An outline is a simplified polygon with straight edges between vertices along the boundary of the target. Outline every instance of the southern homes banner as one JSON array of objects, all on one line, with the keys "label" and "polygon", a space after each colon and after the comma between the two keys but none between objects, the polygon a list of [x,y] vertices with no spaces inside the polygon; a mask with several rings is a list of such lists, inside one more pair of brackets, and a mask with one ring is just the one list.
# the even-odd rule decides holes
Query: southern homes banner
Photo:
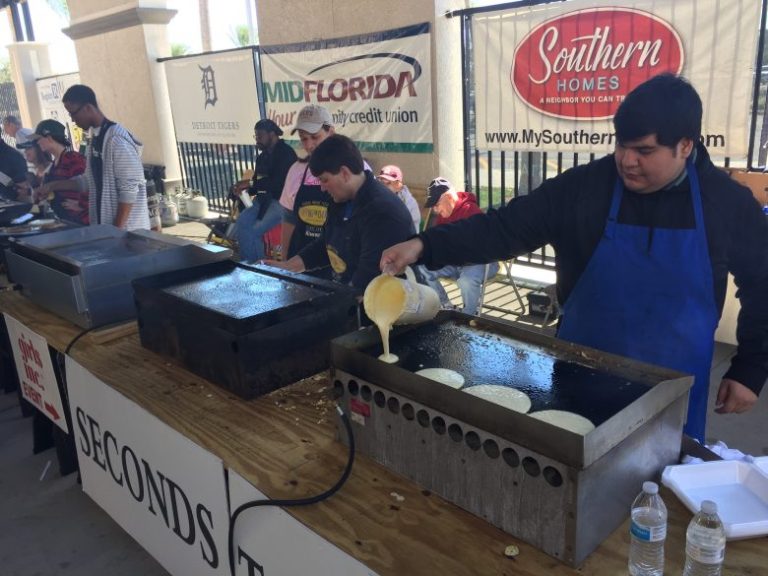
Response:
[{"label": "southern homes banner", "polygon": [[667,72],[684,75],[698,91],[703,101],[704,113],[702,130],[704,142],[713,154],[745,158],[748,149],[749,121],[761,2],[754,0],[617,0],[609,2],[575,0],[473,15],[474,75],[477,148],[500,149],[609,152],[615,144],[611,118],[627,93],[650,77]]},{"label": "southern homes banner", "polygon": [[253,126],[260,118],[259,102],[256,84],[256,70],[253,47],[235,50],[168,60],[164,63],[177,142],[189,142],[223,144],[253,144]]},{"label": "southern homes banner", "polygon": [[301,108],[312,103],[326,107],[332,115],[337,131],[355,140],[362,150],[402,152],[433,152],[432,126],[431,69],[429,23],[409,27],[360,36],[290,45],[261,47],[261,66],[267,115],[285,130],[287,137]]}]

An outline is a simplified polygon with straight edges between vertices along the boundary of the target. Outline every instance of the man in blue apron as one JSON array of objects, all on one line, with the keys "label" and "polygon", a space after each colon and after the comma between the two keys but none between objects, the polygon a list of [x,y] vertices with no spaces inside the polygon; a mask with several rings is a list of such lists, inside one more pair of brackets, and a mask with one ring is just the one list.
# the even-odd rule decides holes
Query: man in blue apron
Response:
[{"label": "man in blue apron", "polygon": [[572,169],[546,182],[530,195],[518,197],[503,208],[448,226],[434,228],[383,253],[381,269],[393,272],[417,260],[431,269],[463,262],[489,262],[512,258],[551,243],[556,253],[558,298],[565,309],[557,336],[566,340],[695,375],[684,432],[702,441],[704,437],[713,337],[724,304],[728,272],[733,273],[741,305],[737,334],[739,346],[717,394],[718,413],[743,412],[751,408],[768,376],[768,224],[750,190],[742,187],[713,165],[701,140],[702,103],[694,88],[678,76],[660,75],[630,91],[613,118],[617,141],[614,154]]},{"label": "man in blue apron", "polygon": [[309,162],[309,169],[332,199],[325,224],[319,237],[286,262],[269,262],[295,272],[302,272],[331,265],[333,281],[352,286],[361,297],[366,286],[379,272],[379,263],[383,250],[414,235],[415,229],[406,206],[368,171],[364,169],[364,161],[355,144],[346,136],[334,135],[325,139],[313,152]]}]

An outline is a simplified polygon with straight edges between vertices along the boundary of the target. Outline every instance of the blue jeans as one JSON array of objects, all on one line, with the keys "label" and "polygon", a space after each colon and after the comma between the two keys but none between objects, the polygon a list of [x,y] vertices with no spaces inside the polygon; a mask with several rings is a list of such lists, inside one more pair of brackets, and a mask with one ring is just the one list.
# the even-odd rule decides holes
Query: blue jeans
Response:
[{"label": "blue jeans", "polygon": [[477,315],[479,311],[479,306],[484,279],[494,277],[499,269],[498,263],[490,263],[488,267],[487,274],[484,278],[485,264],[461,266],[446,266],[440,269],[432,271],[424,269],[427,284],[438,293],[442,305],[451,304],[447,295],[438,278],[449,278],[457,281],[461,294],[463,303],[463,312],[473,315]]},{"label": "blue jeans", "polygon": [[263,235],[282,221],[282,210],[278,201],[272,199],[262,219],[258,219],[260,204],[255,198],[252,206],[240,213],[237,219],[234,234],[239,247],[241,261],[254,261],[264,259],[265,253]]}]

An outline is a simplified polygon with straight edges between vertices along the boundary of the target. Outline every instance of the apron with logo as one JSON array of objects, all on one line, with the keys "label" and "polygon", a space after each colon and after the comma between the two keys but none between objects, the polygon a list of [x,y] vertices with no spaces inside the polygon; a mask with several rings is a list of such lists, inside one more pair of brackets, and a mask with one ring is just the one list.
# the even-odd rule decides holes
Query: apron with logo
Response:
[{"label": "apron with logo", "polygon": [[351,227],[348,223],[352,216],[354,209],[354,202],[350,201],[345,204],[341,222],[334,226],[326,230],[326,248],[332,273],[332,278],[335,282],[344,283],[348,275],[349,261],[357,261],[359,254],[359,246],[357,251],[351,241]]},{"label": "apron with logo", "polygon": [[[302,178],[301,183],[295,199],[293,211],[297,221],[290,242],[287,258],[291,258],[316,239],[320,237],[327,218],[328,210],[331,200],[329,194],[322,190],[320,184],[310,184],[306,183],[309,166],[306,167]],[[326,278],[330,277],[330,271],[326,268],[320,270],[309,272],[313,275]]]},{"label": "apron with logo", "polygon": [[704,439],[710,370],[714,343],[714,334],[718,321],[698,175],[690,160],[687,165],[695,223],[695,229],[653,229],[653,243],[648,247],[649,228],[617,223],[623,192],[621,180],[617,178],[604,234],[586,268],[566,302],[558,336],[565,340],[694,375],[695,379],[690,395],[685,433],[700,441]]}]

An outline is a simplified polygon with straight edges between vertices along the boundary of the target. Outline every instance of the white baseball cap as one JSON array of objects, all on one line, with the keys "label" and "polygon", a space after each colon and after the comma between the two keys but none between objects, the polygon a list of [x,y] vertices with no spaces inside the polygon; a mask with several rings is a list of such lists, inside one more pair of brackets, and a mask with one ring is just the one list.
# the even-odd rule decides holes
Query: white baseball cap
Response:
[{"label": "white baseball cap", "polygon": [[325,107],[314,104],[303,107],[299,114],[295,127],[292,129],[291,134],[293,134],[298,130],[303,130],[309,133],[314,134],[320,131],[323,126],[333,126],[333,121],[330,113]]}]

